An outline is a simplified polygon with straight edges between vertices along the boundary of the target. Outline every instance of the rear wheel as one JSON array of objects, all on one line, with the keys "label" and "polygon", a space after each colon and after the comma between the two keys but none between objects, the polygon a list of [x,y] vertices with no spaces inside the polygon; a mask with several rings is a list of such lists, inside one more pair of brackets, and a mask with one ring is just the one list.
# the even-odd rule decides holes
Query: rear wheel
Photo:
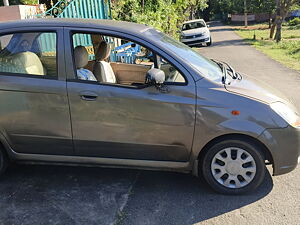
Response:
[{"label": "rear wheel", "polygon": [[204,156],[199,167],[202,169],[202,174],[207,183],[216,191],[223,194],[240,194],[254,190],[261,184],[264,179],[266,169],[264,160],[258,146],[251,142],[237,139],[231,139],[222,141],[216,144],[209,149]]},{"label": "rear wheel", "polygon": [[6,169],[8,164],[8,160],[6,155],[3,149],[1,147],[0,150],[0,175],[4,173]]}]

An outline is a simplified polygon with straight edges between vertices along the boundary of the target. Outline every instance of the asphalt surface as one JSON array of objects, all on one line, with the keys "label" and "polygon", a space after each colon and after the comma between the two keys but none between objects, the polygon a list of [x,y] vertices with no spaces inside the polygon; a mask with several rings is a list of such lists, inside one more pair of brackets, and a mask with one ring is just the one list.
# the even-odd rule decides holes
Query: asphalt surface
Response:
[{"label": "asphalt surface", "polygon": [[[284,176],[271,177],[269,171],[262,186],[254,193],[241,196],[226,196],[214,193],[205,183],[190,175],[186,174],[118,169],[54,166],[13,165],[0,179],[0,224],[26,224],[31,225],[40,224],[86,224],[90,225],[97,224],[151,225],[160,224],[166,225],[171,224],[183,225],[190,224],[300,224],[300,168]],[[298,93],[300,81],[300,74],[288,69],[247,45],[230,29],[219,24],[212,24],[212,30],[213,43],[212,47],[203,47],[198,50],[208,57],[230,62],[238,71],[253,75],[279,89],[294,101],[298,109],[300,105],[300,97]]]}]

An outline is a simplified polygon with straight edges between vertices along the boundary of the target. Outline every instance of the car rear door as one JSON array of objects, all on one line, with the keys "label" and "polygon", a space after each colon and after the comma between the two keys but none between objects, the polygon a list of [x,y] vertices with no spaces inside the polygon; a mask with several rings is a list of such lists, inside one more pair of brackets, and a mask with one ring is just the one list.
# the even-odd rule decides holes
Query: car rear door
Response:
[{"label": "car rear door", "polygon": [[69,108],[66,87],[65,68],[63,48],[63,29],[51,27],[43,28],[31,27],[15,28],[0,31],[0,37],[1,44],[0,55],[0,125],[1,133],[9,143],[12,149],[18,153],[45,154],[72,155],[73,151],[71,127]]}]

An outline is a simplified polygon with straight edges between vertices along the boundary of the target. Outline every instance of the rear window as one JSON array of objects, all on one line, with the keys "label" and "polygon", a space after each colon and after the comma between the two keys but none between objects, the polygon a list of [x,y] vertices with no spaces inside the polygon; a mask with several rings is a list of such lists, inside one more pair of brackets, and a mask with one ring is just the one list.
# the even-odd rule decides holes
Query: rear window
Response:
[{"label": "rear window", "polygon": [[0,72],[5,74],[9,73],[35,75],[44,76],[57,77],[57,71],[56,48],[57,43],[56,33],[52,32],[27,32],[25,33],[20,33],[8,34],[0,36]]}]

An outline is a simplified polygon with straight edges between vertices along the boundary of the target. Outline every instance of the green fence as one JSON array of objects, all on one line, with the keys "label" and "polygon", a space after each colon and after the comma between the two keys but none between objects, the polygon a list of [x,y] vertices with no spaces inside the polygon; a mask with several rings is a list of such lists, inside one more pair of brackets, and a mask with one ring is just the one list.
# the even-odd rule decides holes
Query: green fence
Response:
[{"label": "green fence", "polygon": [[[61,0],[56,3],[53,7],[42,14],[38,14],[37,17],[40,18],[73,18],[94,19],[111,19],[111,13],[110,0],[73,0],[69,1],[65,0]],[[75,46],[81,45],[87,47],[92,47],[91,39],[83,38],[81,36],[77,36],[73,41]],[[43,41],[47,43],[47,49],[43,49],[43,52],[50,52],[55,51],[56,47],[52,41],[53,37],[45,35],[43,37]]]},{"label": "green fence", "polygon": [[47,17],[70,18],[74,18],[95,19],[111,19],[111,13],[110,0],[70,0],[72,1],[64,0],[60,0],[50,9],[45,12],[45,13],[37,15],[37,17]]}]

